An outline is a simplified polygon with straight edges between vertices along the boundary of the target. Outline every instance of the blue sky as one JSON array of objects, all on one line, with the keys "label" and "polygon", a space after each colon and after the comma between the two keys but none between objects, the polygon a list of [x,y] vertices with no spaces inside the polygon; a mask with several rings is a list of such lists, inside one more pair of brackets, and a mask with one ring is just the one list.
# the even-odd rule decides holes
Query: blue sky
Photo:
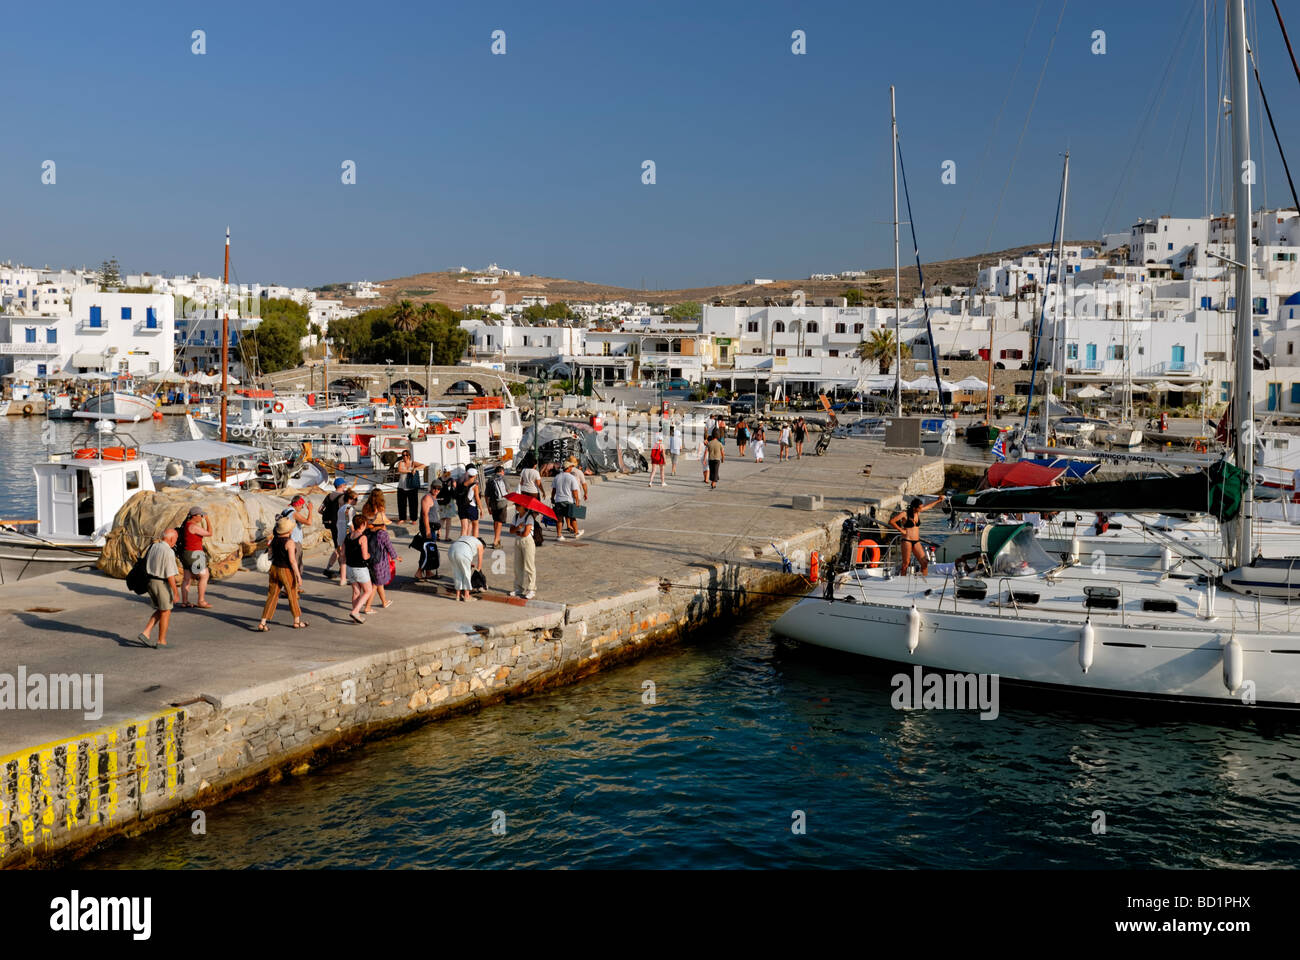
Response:
[{"label": "blue sky", "polygon": [[[1123,229],[1137,215],[1200,215],[1204,208],[1201,1],[1069,2],[1017,157],[1015,150],[1061,8],[1060,0],[929,2],[381,3],[231,3],[13,4],[1,72],[10,118],[0,159],[0,257],[34,264],[91,265],[115,254],[127,271],[220,272],[224,228],[231,225],[238,279],[311,285],[497,262],[526,272],[658,289],[892,264],[888,86],[897,86],[899,125],[923,258],[970,254],[1050,238],[1063,150],[1071,150],[1070,238]],[[1284,144],[1300,176],[1300,91],[1268,3],[1260,3],[1258,56]],[[1281,165],[1266,126],[1263,175],[1270,204],[1290,203]],[[56,161],[57,184],[41,184],[41,163]],[[206,55],[191,54],[194,29],[206,31]],[[345,159],[357,164],[357,184],[339,182]],[[506,31],[506,55],[489,52],[496,29]],[[790,52],[795,29],[806,31],[806,55]],[[956,185],[939,182],[945,160],[956,162]],[[641,183],[642,161],[656,162],[656,184]],[[1106,31],[1106,54],[1090,52],[1097,29]],[[1287,26],[1300,42],[1300,8]],[[1262,110],[1253,100],[1256,151]],[[1210,70],[1218,63],[1212,15]]]}]

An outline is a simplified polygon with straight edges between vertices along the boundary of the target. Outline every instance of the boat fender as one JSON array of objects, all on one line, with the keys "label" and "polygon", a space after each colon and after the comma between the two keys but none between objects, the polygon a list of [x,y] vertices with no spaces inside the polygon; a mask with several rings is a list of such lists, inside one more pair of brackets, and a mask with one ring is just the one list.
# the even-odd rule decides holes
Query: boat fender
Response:
[{"label": "boat fender", "polygon": [[1172,569],[1174,562],[1172,550],[1169,546],[1165,546],[1162,551],[1162,570],[1166,572]]},{"label": "boat fender", "polygon": [[1081,546],[1077,534],[1071,541],[1069,559],[1072,564],[1078,564],[1081,552]]},{"label": "boat fender", "polygon": [[30,416],[33,412],[33,405],[30,403],[23,405],[22,411],[22,415],[26,417]]},{"label": "boat fender", "polygon": [[820,560],[818,551],[813,550],[810,554],[809,567],[809,579],[815,583],[819,580],[820,566]]},{"label": "boat fender", "polygon": [[1230,694],[1236,694],[1243,682],[1244,667],[1242,646],[1234,634],[1224,646],[1222,655],[1223,661],[1223,679],[1225,686]]},{"label": "boat fender", "polygon": [[1087,673],[1093,663],[1095,640],[1094,630],[1089,617],[1081,628],[1078,647],[1078,661],[1083,673]]},{"label": "boat fender", "polygon": [[919,632],[921,624],[921,616],[914,604],[909,611],[907,621],[907,641],[909,654],[913,654],[919,644]]},{"label": "boat fender", "polygon": [[257,439],[266,439],[269,435],[269,430],[263,427],[258,427],[255,431],[255,435]]}]

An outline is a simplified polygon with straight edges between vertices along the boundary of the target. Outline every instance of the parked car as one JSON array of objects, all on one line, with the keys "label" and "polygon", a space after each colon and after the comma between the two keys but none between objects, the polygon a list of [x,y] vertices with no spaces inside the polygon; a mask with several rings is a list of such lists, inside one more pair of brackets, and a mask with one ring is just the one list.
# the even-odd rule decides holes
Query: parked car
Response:
[{"label": "parked car", "polygon": [[665,389],[674,390],[689,390],[692,386],[687,379],[678,377],[669,379],[665,385]]},{"label": "parked car", "polygon": [[751,393],[741,395],[731,401],[729,406],[730,412],[734,415],[756,413],[762,409],[762,402],[758,395]]}]

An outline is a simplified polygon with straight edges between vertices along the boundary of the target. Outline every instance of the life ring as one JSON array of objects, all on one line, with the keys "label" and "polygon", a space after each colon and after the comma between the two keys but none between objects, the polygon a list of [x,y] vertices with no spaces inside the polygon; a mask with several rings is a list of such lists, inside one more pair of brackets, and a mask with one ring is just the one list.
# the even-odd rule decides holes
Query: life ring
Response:
[{"label": "life ring", "polygon": [[273,412],[278,413],[283,413],[285,409],[283,402],[276,401],[273,406]]},{"label": "life ring", "polygon": [[451,450],[455,450],[455,441],[450,439],[446,441],[446,449]]},{"label": "life ring", "polygon": [[258,439],[265,439],[270,435],[270,431],[266,428],[262,427],[257,427],[254,432],[254,436]]},{"label": "life ring", "polygon": [[24,405],[22,409],[22,415],[26,417],[30,416],[33,412],[33,405],[30,403]]},{"label": "life ring", "polygon": [[854,563],[859,564],[864,562],[863,557],[868,548],[871,552],[871,560],[868,565],[872,567],[878,566],[880,561],[880,551],[879,547],[874,540],[868,539],[864,539],[859,541],[856,547],[854,555]]},{"label": "life ring", "polygon": [[1057,443],[1055,436],[1053,436],[1048,438],[1047,443],[1047,447],[1056,447]]}]

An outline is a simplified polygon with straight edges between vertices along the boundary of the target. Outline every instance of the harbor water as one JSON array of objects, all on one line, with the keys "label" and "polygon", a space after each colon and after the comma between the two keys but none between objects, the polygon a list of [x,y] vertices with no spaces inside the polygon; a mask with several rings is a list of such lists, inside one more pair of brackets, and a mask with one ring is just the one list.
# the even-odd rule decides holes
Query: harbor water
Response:
[{"label": "harbor water", "polygon": [[785,606],[777,605],[739,624],[552,693],[438,723],[377,743],[313,772],[244,795],[206,811],[206,834],[195,835],[189,816],[137,839],[119,842],[81,862],[93,868],[396,867],[774,868],[778,867],[1037,868],[1286,867],[1300,862],[1300,730],[1264,730],[1250,721],[1213,724],[1072,705],[1017,704],[1005,687],[998,719],[981,720],[976,712],[894,710],[889,668],[775,639],[769,629]]}]

